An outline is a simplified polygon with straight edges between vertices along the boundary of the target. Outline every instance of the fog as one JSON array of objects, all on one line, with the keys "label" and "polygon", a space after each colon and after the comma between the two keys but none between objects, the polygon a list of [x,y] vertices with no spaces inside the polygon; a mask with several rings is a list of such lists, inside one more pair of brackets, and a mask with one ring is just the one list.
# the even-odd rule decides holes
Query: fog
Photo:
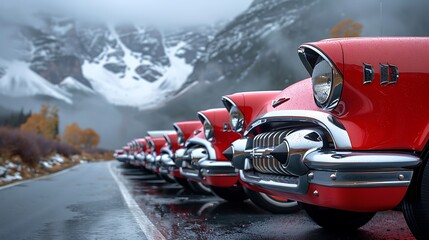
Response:
[{"label": "fog", "polygon": [[[406,1],[402,0],[369,0],[359,1],[349,0],[344,1],[324,0],[308,2],[314,4],[301,12],[302,15],[289,27],[273,33],[264,40],[263,48],[267,58],[274,55],[276,60],[266,72],[263,67],[248,72],[240,83],[235,79],[225,79],[221,81],[214,79],[201,79],[186,92],[154,108],[142,111],[132,108],[120,107],[109,104],[101,97],[75,96],[73,106],[53,99],[41,98],[20,98],[0,97],[1,106],[19,111],[23,106],[25,110],[39,111],[42,102],[60,107],[60,129],[73,122],[78,122],[82,128],[92,127],[101,135],[101,147],[110,148],[121,147],[126,141],[145,135],[146,130],[163,129],[172,129],[172,122],[195,119],[197,111],[215,107],[222,107],[221,96],[240,91],[267,90],[279,90],[308,76],[297,55],[296,50],[300,44],[330,37],[330,29],[348,17],[363,25],[362,36],[429,36],[429,16],[427,12],[429,4],[423,0]],[[0,8],[2,21],[25,23],[33,20],[33,14],[42,10],[73,18],[94,21],[139,22],[170,28],[189,25],[210,24],[223,20],[230,20],[250,6],[251,0],[224,0],[202,1],[196,0],[174,1],[104,1],[100,0],[82,1],[56,1],[52,0],[32,1],[18,1],[3,2]],[[212,64],[208,71],[218,72],[222,69],[221,65]],[[277,77],[274,70],[285,67],[286,74]],[[0,41],[7,32],[8,27],[0,31]],[[265,62],[256,62],[256,66],[264,66]],[[0,49],[4,52],[9,49],[3,45]]]},{"label": "fog", "polygon": [[59,17],[73,18],[85,21],[90,21],[116,23],[124,22],[168,27],[199,24],[212,24],[217,22],[231,19],[249,6],[252,0],[236,0],[232,1],[228,0],[182,0],[178,1],[164,0],[123,0],[119,1],[89,0],[60,1],[54,0],[21,0],[7,1],[3,0],[0,6],[1,18],[8,21],[20,23],[26,23],[38,21],[34,14],[42,13],[53,14]]}]

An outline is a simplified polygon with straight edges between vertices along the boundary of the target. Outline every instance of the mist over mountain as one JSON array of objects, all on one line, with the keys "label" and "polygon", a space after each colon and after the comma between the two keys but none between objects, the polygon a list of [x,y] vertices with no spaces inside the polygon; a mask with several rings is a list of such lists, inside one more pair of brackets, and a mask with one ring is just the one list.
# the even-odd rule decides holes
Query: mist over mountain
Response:
[{"label": "mist over mountain", "polygon": [[151,25],[129,23],[109,24],[44,14],[37,16],[37,24],[22,23],[18,24],[0,19],[5,25],[0,43],[9,37],[13,39],[13,47],[0,51],[0,104],[3,108],[18,110],[24,108],[38,111],[40,104],[48,102],[60,107],[60,130],[72,122],[78,122],[81,126],[94,128],[101,136],[101,147],[118,147],[133,138],[141,137],[149,129],[171,129],[173,122],[194,119],[197,111],[214,107],[222,107],[220,100],[222,95],[240,91],[281,89],[308,76],[301,65],[296,50],[300,44],[330,37],[330,29],[347,17],[363,24],[362,36],[427,36],[429,20],[425,11],[429,4],[422,0],[408,1],[393,0],[389,1],[366,1],[255,0],[244,11],[228,22],[164,28]]}]

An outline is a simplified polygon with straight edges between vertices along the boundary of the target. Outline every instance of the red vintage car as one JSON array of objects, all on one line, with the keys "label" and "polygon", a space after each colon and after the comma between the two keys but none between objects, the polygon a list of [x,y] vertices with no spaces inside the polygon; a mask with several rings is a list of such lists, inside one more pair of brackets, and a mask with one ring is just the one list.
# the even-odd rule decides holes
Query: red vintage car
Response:
[{"label": "red vintage car", "polygon": [[240,177],[247,188],[299,201],[310,217],[321,226],[334,229],[355,229],[367,223],[377,211],[388,210],[402,202],[404,217],[416,238],[429,239],[429,165],[428,160],[429,118],[426,104],[429,72],[429,38],[402,37],[398,38],[362,38],[334,39],[304,44],[298,50],[300,58],[311,77],[288,87],[260,112],[260,116],[250,122],[244,134],[245,138],[234,143],[233,164],[240,169]]},{"label": "red vintage car", "polygon": [[[256,92],[249,92],[237,93],[225,96],[222,97],[222,100],[229,113],[229,122],[230,126],[229,129],[240,134],[240,137],[247,125],[251,120],[257,117],[259,113],[267,104],[271,104],[273,99],[274,99],[279,95],[280,91],[260,91]],[[262,192],[254,191],[248,188],[244,187],[247,194],[254,204],[262,208],[273,213],[290,213],[299,210],[298,203],[289,199],[271,195]],[[232,157],[231,147],[230,150],[224,152],[224,154],[230,161]]]},{"label": "red vintage car", "polygon": [[139,138],[135,140],[137,145],[136,148],[135,160],[137,161],[139,166],[144,166],[145,157],[146,145],[147,147],[146,139],[144,138]]},{"label": "red vintage car", "polygon": [[179,150],[179,145],[177,139],[177,134],[176,132],[172,132],[170,133],[164,134],[165,143],[163,147],[161,148],[161,152],[159,164],[159,174],[162,178],[168,182],[172,183],[176,182],[174,177],[173,175],[169,173],[169,168],[173,167],[174,168],[175,167],[174,158],[174,153],[178,148]]},{"label": "red vintage car", "polygon": [[194,130],[193,132],[186,141],[183,148],[176,151],[175,156],[175,163],[177,168],[179,168],[180,175],[184,177],[184,179],[187,183],[187,186],[194,192],[200,194],[205,194],[207,195],[212,194],[210,189],[207,185],[202,182],[198,176],[198,170],[194,167],[195,161],[192,161],[192,158],[195,158],[198,150],[200,155],[198,157],[205,154],[203,150],[200,148],[197,150],[197,142],[206,141],[204,135],[204,127],[200,124],[200,128]]},{"label": "red vintage car", "polygon": [[124,150],[122,149],[118,149],[114,152],[113,156],[116,160],[120,162],[124,162],[126,157],[125,154]]},{"label": "red vintage car", "polygon": [[123,152],[124,152],[122,156],[121,155],[121,159],[123,159],[123,161],[122,162],[126,164],[130,164],[130,163],[132,156],[130,153],[130,147],[127,143],[127,145],[123,147]]},{"label": "red vintage car", "polygon": [[188,177],[196,181],[200,181],[209,187],[213,193],[222,198],[229,201],[242,201],[248,199],[247,193],[245,193],[239,180],[238,173],[232,165],[221,153],[230,146],[233,141],[240,138],[240,135],[228,129],[229,115],[227,110],[223,109],[212,109],[198,112],[198,116],[203,125],[204,138],[192,138],[187,141],[187,149],[189,149],[191,158],[190,165],[191,169],[183,168],[182,170],[190,173]]},{"label": "red vintage car", "polygon": [[161,130],[163,131],[148,131],[147,134],[146,141],[148,144],[148,150],[146,155],[145,153],[145,168],[157,174],[159,173],[159,169],[161,156],[161,148],[165,146],[163,145],[167,142],[166,141],[164,137],[164,134],[173,133],[173,131],[167,131]]},{"label": "red vintage car", "polygon": [[187,180],[180,172],[180,165],[176,164],[177,161],[181,161],[186,151],[185,147],[185,143],[189,137],[193,136],[202,126],[201,122],[197,120],[190,121],[175,122],[173,125],[177,135],[177,142],[178,146],[176,150],[174,151],[174,155],[172,159],[176,165],[169,167],[169,174],[174,177],[177,183],[178,183],[187,189],[191,188]]},{"label": "red vintage car", "polygon": [[139,147],[137,139],[135,139],[128,143],[128,144],[130,148],[129,157],[129,164],[133,166],[138,167],[142,166],[142,165],[141,161],[137,158],[140,151],[139,152]]}]

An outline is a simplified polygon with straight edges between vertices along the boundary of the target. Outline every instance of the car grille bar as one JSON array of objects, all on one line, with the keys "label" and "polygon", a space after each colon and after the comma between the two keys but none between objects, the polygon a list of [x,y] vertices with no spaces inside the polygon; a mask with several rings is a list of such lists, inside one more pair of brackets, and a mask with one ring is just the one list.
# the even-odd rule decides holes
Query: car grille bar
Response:
[{"label": "car grille bar", "polygon": [[[253,140],[253,150],[252,159],[253,165],[256,171],[263,173],[284,174],[290,174],[281,163],[277,160],[271,155],[269,154],[273,149],[284,141],[284,139],[289,131],[276,131],[274,132],[270,132],[258,134]],[[265,154],[258,154],[254,152],[265,152]]]}]

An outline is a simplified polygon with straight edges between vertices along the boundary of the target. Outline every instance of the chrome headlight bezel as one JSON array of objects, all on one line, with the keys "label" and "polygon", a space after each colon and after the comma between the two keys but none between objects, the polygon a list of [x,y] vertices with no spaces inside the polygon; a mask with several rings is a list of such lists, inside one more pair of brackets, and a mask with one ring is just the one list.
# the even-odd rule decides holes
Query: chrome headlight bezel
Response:
[{"label": "chrome headlight bezel", "polygon": [[214,128],[212,124],[206,119],[203,124],[204,135],[207,140],[211,142],[212,140],[213,142],[214,136]]},{"label": "chrome headlight bezel", "polygon": [[182,132],[178,132],[177,137],[178,144],[181,146],[184,146],[185,144],[185,140],[184,136]]},{"label": "chrome headlight bezel", "polygon": [[235,132],[239,132],[243,131],[245,122],[244,116],[240,109],[236,106],[232,106],[229,112],[229,114],[231,129]]},{"label": "chrome headlight bezel", "polygon": [[175,124],[173,125],[175,130],[176,130],[177,136],[177,142],[179,146],[184,146],[185,144],[185,138],[183,133],[179,126],[178,126]]},{"label": "chrome headlight bezel", "polygon": [[[313,97],[316,104],[322,110],[332,111],[337,106],[340,101],[343,85],[343,76],[329,57],[316,47],[311,45],[303,45],[298,49],[298,53],[304,65],[311,76],[312,83]],[[318,79],[320,83],[316,83]],[[318,69],[323,68],[325,69]]]},{"label": "chrome headlight bezel", "polygon": [[151,139],[149,139],[147,140],[148,144],[148,149],[150,149],[152,153],[155,152],[155,144],[153,140]]}]

